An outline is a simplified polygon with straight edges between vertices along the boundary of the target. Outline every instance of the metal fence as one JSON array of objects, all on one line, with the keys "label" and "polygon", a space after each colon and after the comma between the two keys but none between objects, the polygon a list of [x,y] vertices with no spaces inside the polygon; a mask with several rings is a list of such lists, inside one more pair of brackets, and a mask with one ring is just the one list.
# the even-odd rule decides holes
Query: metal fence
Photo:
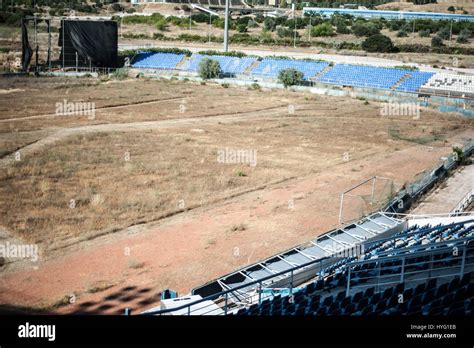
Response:
[{"label": "metal fence", "polygon": [[[403,213],[409,209],[412,203],[418,199],[423,195],[437,183],[441,181],[446,176],[448,172],[456,167],[459,163],[460,159],[458,153],[454,153],[446,157],[446,159],[436,166],[431,169],[428,173],[409,185],[398,193],[395,198],[386,205],[383,210],[384,212],[393,213]],[[474,140],[470,140],[466,142],[462,152],[463,156],[468,157],[474,152]]]}]

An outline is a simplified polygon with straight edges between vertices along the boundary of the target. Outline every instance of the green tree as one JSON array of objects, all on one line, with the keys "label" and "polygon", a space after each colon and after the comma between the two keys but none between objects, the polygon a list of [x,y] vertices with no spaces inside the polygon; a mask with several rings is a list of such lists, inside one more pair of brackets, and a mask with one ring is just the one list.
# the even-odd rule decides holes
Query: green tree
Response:
[{"label": "green tree", "polygon": [[199,76],[203,79],[208,79],[215,78],[220,76],[222,72],[219,62],[208,58],[203,58],[199,65],[198,72]]},{"label": "green tree", "polygon": [[449,6],[447,10],[450,12],[455,13],[456,10],[454,6]]},{"label": "green tree", "polygon": [[386,36],[381,34],[377,34],[369,37],[362,43],[362,47],[365,51],[370,52],[383,52],[381,53],[391,52],[395,49],[393,43],[390,38]]},{"label": "green tree", "polygon": [[279,72],[278,78],[281,83],[285,86],[285,88],[289,86],[295,85],[301,82],[303,78],[303,73],[295,69],[284,69]]}]

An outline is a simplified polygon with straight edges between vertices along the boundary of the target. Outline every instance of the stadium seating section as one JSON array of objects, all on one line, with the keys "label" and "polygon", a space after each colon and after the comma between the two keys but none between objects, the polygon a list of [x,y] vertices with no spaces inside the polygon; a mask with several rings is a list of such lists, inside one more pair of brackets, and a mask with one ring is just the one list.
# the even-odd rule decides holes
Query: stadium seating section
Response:
[{"label": "stadium seating section", "polygon": [[183,70],[194,71],[194,72],[198,71],[200,62],[206,57],[219,62],[222,71],[226,74],[242,74],[248,68],[257,60],[256,58],[246,57],[241,58],[235,57],[213,55],[211,56],[197,54],[193,54],[191,58],[183,65]]},{"label": "stadium seating section", "polygon": [[131,67],[138,68],[143,68],[166,69],[175,69],[178,63],[182,61],[185,55],[184,54],[162,53],[147,52],[143,52],[136,55]]},{"label": "stadium seating section", "polygon": [[326,62],[290,59],[278,59],[266,58],[257,62],[257,58],[249,57],[240,58],[227,56],[194,54],[178,67],[179,63],[185,58],[184,54],[141,52],[135,58],[131,66],[135,68],[158,69],[175,69],[193,72],[197,72],[201,61],[206,57],[219,62],[223,73],[230,75],[236,75],[247,74],[253,77],[276,80],[280,71],[287,69],[295,69],[303,73],[303,80],[311,80],[323,83],[347,86],[389,89],[404,92],[440,93],[444,95],[463,96],[474,96],[474,76],[439,73],[406,70],[402,69],[345,64],[338,64],[331,66]]},{"label": "stadium seating section", "polygon": [[474,94],[474,76],[453,75],[445,74],[437,74],[432,76],[428,81],[423,87],[435,90],[457,92],[472,94]]},{"label": "stadium seating section", "polygon": [[[232,314],[241,315],[383,315],[474,315],[474,285],[473,281],[474,261],[474,245],[469,243],[474,235],[474,223],[456,223],[445,225],[419,227],[415,225],[390,237],[372,243],[365,251],[362,257],[346,257],[323,271],[323,276],[293,290],[291,295],[278,294],[245,308],[240,309]],[[461,255],[456,255],[452,249],[456,247],[464,246],[466,251],[463,255],[465,263],[461,264]],[[461,270],[458,275],[445,272]],[[402,261],[405,278],[401,277]],[[350,287],[346,288],[349,281]]]},{"label": "stadium seating section", "polygon": [[303,73],[303,79],[308,80],[313,77],[326,67],[329,65],[325,62],[320,62],[299,60],[277,59],[264,59],[251,71],[251,75],[277,78],[280,71],[286,69],[295,69]]},{"label": "stadium seating section", "polygon": [[319,81],[332,84],[366,87],[383,88],[389,89],[403,77],[407,72],[407,71],[399,69],[374,67],[342,64],[338,64],[318,78]]},{"label": "stadium seating section", "polygon": [[397,91],[414,92],[418,91],[434,74],[435,73],[428,72],[424,72],[412,71],[414,72],[409,72],[409,77],[405,78],[396,88]]}]

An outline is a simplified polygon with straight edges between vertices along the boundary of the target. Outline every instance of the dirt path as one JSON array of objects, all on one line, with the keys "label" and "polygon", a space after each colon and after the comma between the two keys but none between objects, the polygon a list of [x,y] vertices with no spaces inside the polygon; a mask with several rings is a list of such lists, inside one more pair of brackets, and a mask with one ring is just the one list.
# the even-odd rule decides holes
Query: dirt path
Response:
[{"label": "dirt path", "polygon": [[459,202],[470,192],[474,189],[474,165],[468,165],[470,166],[463,167],[452,176],[442,185],[420,202],[418,206],[410,213],[414,214],[441,214],[449,212],[456,207]]},{"label": "dirt path", "polygon": [[[256,110],[249,112],[234,112],[230,114],[215,113],[210,115],[169,120],[105,124],[84,126],[61,129],[39,140],[17,150],[24,156],[39,151],[46,146],[53,144],[75,135],[101,132],[128,131],[133,131],[155,129],[163,129],[176,128],[188,126],[202,126],[219,123],[229,123],[244,120],[248,121],[258,119],[266,119],[271,118],[280,114],[282,109],[288,106],[285,104]],[[0,158],[0,168],[7,167],[16,161],[13,155]],[[40,115],[29,117],[42,117]],[[134,106],[134,103],[127,106]]]},{"label": "dirt path", "polygon": [[[140,226],[84,243],[68,255],[34,265],[21,271],[5,274],[0,277],[0,302],[35,306],[51,304],[51,299],[61,302],[73,298],[74,303],[59,307],[57,311],[63,313],[122,313],[126,306],[137,312],[156,305],[159,292],[167,288],[172,288],[184,294],[194,287],[223,274],[292,246],[306,241],[334,227],[337,221],[339,194],[345,189],[373,175],[395,178],[398,184],[411,179],[418,173],[436,163],[439,158],[452,150],[448,147],[417,146],[390,153],[383,153],[334,166],[320,173],[297,179],[248,193],[220,203],[176,215],[152,225]],[[288,209],[288,201],[294,199],[294,209]],[[234,227],[243,224],[243,229],[233,231]],[[192,122],[197,120],[181,120],[181,122]],[[164,123],[172,126],[179,122]]]}]

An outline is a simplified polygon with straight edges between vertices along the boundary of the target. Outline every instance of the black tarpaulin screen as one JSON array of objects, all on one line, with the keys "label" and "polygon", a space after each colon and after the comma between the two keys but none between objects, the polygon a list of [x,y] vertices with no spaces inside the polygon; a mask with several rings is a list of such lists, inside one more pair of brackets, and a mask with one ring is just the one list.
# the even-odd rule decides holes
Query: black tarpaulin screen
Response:
[{"label": "black tarpaulin screen", "polygon": [[28,39],[27,25],[27,21],[22,21],[21,27],[22,29],[22,67],[23,71],[27,71],[31,60],[32,54],[33,53]]},{"label": "black tarpaulin screen", "polygon": [[59,44],[62,47],[60,60],[67,66],[83,66],[104,67],[113,68],[117,67],[117,23],[114,21],[104,21],[64,20],[60,29]]}]

